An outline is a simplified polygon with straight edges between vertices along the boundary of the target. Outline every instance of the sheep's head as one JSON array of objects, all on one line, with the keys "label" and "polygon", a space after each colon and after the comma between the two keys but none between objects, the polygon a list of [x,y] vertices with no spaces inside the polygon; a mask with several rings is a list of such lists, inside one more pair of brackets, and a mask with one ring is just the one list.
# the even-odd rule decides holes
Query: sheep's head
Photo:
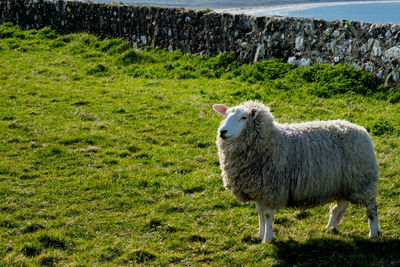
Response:
[{"label": "sheep's head", "polygon": [[221,104],[217,104],[213,106],[214,110],[225,117],[225,120],[222,121],[220,126],[218,132],[219,137],[225,140],[233,140],[239,137],[242,133],[250,121],[254,121],[257,117],[260,110],[255,107],[249,107],[242,105],[230,108],[230,107]]}]

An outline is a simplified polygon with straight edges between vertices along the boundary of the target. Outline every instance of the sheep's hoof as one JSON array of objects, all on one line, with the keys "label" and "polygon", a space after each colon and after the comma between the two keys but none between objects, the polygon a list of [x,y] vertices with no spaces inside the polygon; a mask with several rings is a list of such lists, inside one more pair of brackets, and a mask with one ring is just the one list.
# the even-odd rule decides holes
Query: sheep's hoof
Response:
[{"label": "sheep's hoof", "polygon": [[370,233],[369,236],[372,240],[373,239],[377,238],[381,236],[381,232],[380,231],[378,232],[377,233],[373,235]]},{"label": "sheep's hoof", "polygon": [[245,236],[242,240],[243,242],[251,244],[256,244],[261,242],[262,240],[262,238],[260,238],[257,236],[252,236],[248,235],[250,236]]},{"label": "sheep's hoof", "polygon": [[268,239],[262,240],[262,244],[268,243],[266,244],[271,243],[272,243],[274,239],[272,238],[273,239]]},{"label": "sheep's hoof", "polygon": [[266,235],[264,239],[263,238],[262,243],[269,243],[273,241],[274,237],[272,234],[270,235]]},{"label": "sheep's hoof", "polygon": [[333,228],[330,229],[330,230],[332,234],[337,235],[341,233],[337,230],[339,229]]},{"label": "sheep's hoof", "polygon": [[261,243],[263,240],[263,238],[258,236],[251,236],[251,242],[254,243]]},{"label": "sheep's hoof", "polygon": [[258,240],[262,241],[263,237],[263,235],[259,233],[255,236],[252,237]]},{"label": "sheep's hoof", "polygon": [[337,228],[327,226],[326,228],[325,226],[325,231],[329,232],[336,235],[340,233]]}]

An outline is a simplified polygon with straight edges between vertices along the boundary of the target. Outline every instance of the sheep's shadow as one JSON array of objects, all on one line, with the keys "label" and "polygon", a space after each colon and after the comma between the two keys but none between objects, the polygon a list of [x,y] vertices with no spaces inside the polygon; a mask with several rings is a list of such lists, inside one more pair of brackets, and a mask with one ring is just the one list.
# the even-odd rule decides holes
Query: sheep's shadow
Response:
[{"label": "sheep's shadow", "polygon": [[348,242],[331,239],[311,239],[302,244],[294,240],[284,241],[274,241],[275,257],[282,266],[400,266],[400,240],[379,240],[358,239]]}]

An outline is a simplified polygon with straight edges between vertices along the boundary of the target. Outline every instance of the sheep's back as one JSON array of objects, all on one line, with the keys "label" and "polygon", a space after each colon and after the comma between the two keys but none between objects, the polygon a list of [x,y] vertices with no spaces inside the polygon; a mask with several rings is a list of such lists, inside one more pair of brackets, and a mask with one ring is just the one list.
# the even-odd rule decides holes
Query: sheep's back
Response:
[{"label": "sheep's back", "polygon": [[287,155],[281,159],[280,165],[285,168],[289,186],[288,206],[313,206],[342,198],[350,198],[357,193],[357,198],[365,194],[369,194],[376,189],[377,173],[377,166],[372,142],[365,129],[357,125],[344,121],[317,121],[299,124],[283,124],[279,127],[283,137],[281,146],[285,150],[282,154]]}]

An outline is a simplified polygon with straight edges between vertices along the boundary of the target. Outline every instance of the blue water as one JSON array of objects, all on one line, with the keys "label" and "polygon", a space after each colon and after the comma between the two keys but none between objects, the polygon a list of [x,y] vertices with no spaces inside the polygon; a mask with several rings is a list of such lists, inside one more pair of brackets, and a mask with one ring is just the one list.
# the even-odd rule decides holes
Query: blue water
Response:
[{"label": "blue water", "polygon": [[318,18],[331,21],[339,19],[344,20],[352,20],[376,23],[382,23],[386,22],[400,24],[400,2],[395,2],[393,3],[371,3],[349,4],[326,5],[322,6],[312,7],[304,9],[301,5],[273,10],[263,10],[248,12],[248,13],[261,16],[276,15],[297,17]]}]

